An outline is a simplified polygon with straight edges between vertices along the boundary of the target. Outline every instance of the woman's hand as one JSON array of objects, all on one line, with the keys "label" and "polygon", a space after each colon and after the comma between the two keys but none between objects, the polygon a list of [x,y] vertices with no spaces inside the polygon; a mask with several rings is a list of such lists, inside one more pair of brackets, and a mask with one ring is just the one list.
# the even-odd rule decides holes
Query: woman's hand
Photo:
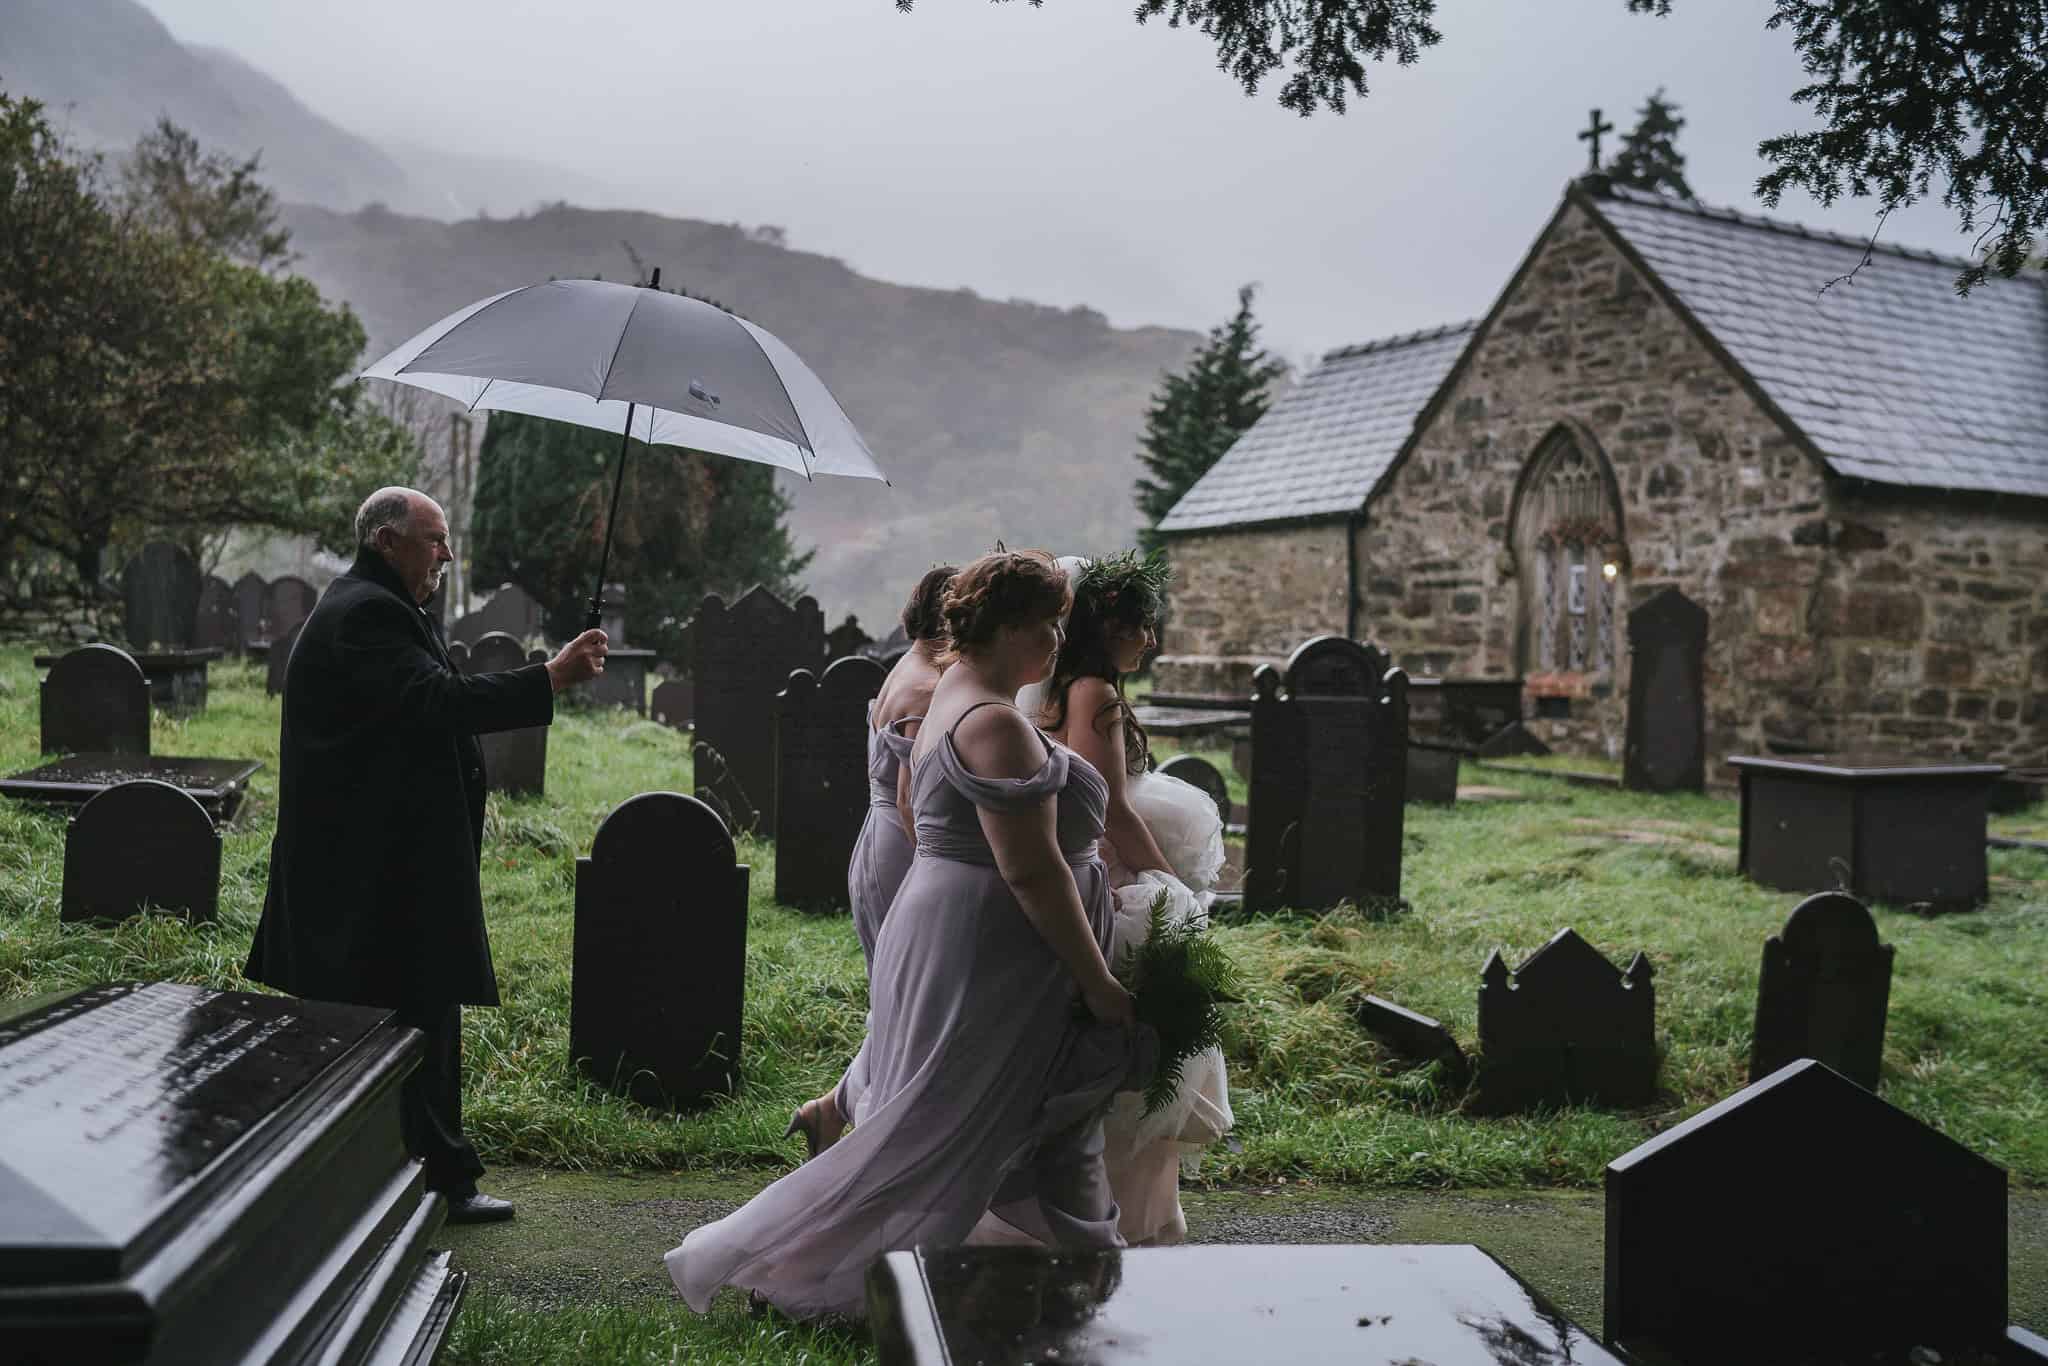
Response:
[{"label": "woman's hand", "polygon": [[1092,987],[1083,989],[1083,999],[1091,1014],[1099,1023],[1129,1029],[1135,1025],[1134,1001],[1129,992],[1111,976],[1106,974]]}]

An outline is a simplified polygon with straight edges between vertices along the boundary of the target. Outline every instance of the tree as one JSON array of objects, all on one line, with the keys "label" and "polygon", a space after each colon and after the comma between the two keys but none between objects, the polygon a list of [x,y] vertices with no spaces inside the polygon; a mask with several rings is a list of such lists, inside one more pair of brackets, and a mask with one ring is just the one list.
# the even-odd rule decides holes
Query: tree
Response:
[{"label": "tree", "polygon": [[1626,135],[1621,148],[1605,169],[1614,182],[1651,192],[1668,192],[1690,200],[1694,196],[1684,176],[1685,157],[1676,148],[1676,136],[1686,121],[1678,115],[1678,105],[1665,100],[1662,88],[1649,96],[1633,129]]},{"label": "tree", "polygon": [[222,154],[203,152],[196,138],[164,116],[139,140],[123,167],[121,189],[127,211],[188,245],[200,247],[262,269],[289,264],[289,231],[278,224],[275,194],[258,179],[260,155],[238,162]]},{"label": "tree", "polygon": [[[608,574],[626,584],[628,639],[658,650],[671,651],[704,593],[735,594],[758,582],[787,597],[812,555],[797,552],[784,520],[790,501],[775,487],[769,466],[630,441]],[[578,631],[601,554],[618,450],[617,437],[581,426],[502,412],[491,414],[481,447],[469,550],[475,584],[515,583],[544,605],[549,633],[564,639]]]},{"label": "tree", "polygon": [[1270,358],[1258,344],[1252,309],[1255,286],[1245,284],[1238,293],[1238,309],[1230,320],[1214,329],[1183,371],[1165,377],[1148,410],[1139,459],[1149,474],[1136,481],[1136,503],[1147,520],[1139,541],[1149,550],[1160,543],[1155,526],[1182,496],[1268,408],[1270,384],[1287,374],[1286,363]]},{"label": "tree", "polygon": [[[1820,117],[1819,129],[1766,139],[1758,152],[1773,167],[1758,180],[1757,193],[1772,208],[1787,188],[1801,187],[1828,205],[1844,194],[1875,199],[1884,215],[1935,193],[1990,250],[1957,278],[1962,293],[1991,272],[2010,277],[2026,267],[2029,245],[2048,228],[2048,45],[2048,0],[1776,0],[1767,28],[1787,28],[1812,82],[1792,96]],[[1367,95],[1365,61],[1412,64],[1443,37],[1433,23],[1437,0],[1138,0],[1137,22],[1164,16],[1169,27],[1194,26],[1215,42],[1219,65],[1253,95],[1268,75],[1293,64],[1279,91],[1282,105],[1305,116],[1323,108],[1342,113],[1349,97]],[[1624,0],[1630,12],[1667,16],[1674,0]]]}]

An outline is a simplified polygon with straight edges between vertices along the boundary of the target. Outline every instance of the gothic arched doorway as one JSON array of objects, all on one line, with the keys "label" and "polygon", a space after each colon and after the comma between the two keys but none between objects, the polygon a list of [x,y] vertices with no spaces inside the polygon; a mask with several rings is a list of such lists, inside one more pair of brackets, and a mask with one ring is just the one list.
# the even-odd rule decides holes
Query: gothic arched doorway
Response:
[{"label": "gothic arched doorway", "polygon": [[1595,446],[1566,426],[1558,426],[1539,445],[1527,463],[1517,489],[1510,533],[1514,560],[1520,571],[1520,607],[1517,643],[1518,671],[1525,677],[1565,674],[1610,677],[1614,671],[1618,638],[1617,608],[1625,565],[1621,516],[1612,473]]}]

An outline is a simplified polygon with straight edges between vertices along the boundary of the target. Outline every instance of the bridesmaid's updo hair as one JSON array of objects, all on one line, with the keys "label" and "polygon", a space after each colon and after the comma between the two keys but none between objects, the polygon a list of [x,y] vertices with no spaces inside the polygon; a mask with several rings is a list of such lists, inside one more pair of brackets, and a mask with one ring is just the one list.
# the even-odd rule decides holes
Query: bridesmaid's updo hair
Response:
[{"label": "bridesmaid's updo hair", "polygon": [[946,589],[958,571],[954,565],[942,565],[929,570],[921,579],[902,610],[900,622],[908,640],[913,643],[943,637],[946,630],[944,607]]},{"label": "bridesmaid's updo hair", "polygon": [[989,644],[1001,629],[1055,618],[1070,610],[1073,594],[1066,575],[1044,551],[998,551],[975,560],[955,573],[942,602],[950,655],[973,652]]}]

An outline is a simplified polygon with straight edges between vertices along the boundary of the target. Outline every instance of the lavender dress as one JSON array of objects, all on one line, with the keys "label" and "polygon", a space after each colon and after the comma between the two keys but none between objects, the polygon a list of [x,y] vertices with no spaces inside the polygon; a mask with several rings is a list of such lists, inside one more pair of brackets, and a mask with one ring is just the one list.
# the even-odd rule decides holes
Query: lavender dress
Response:
[{"label": "lavender dress", "polygon": [[1108,946],[1113,917],[1111,893],[1097,850],[1108,796],[1105,781],[1088,763],[1048,738],[1043,768],[1027,780],[983,779],[964,768],[949,733],[914,766],[911,789],[918,841],[917,855],[876,940],[871,973],[871,1033],[865,1049],[868,1083],[847,1137],[782,1178],[732,1215],[693,1230],[665,1261],[684,1300],[701,1313],[726,1284],[756,1291],[789,1315],[861,1314],[867,1266],[888,1250],[961,1244],[992,1205],[1013,1225],[1060,1247],[1122,1246],[1102,1164],[1101,1113],[1135,1067],[1149,1036],[1078,1019],[1073,978],[1022,911],[998,872],[976,808],[1016,809],[1057,796],[1057,834],[1099,945]]},{"label": "lavender dress", "polygon": [[[885,917],[913,862],[915,846],[903,827],[895,800],[900,766],[907,761],[915,740],[901,732],[904,726],[922,722],[922,717],[905,717],[878,731],[872,725],[873,703],[869,703],[868,760],[870,806],[848,867],[849,895],[852,917],[871,978],[875,947]],[[851,1118],[867,1086],[867,1046],[865,1039],[835,1090],[835,1102],[840,1114]]]}]

